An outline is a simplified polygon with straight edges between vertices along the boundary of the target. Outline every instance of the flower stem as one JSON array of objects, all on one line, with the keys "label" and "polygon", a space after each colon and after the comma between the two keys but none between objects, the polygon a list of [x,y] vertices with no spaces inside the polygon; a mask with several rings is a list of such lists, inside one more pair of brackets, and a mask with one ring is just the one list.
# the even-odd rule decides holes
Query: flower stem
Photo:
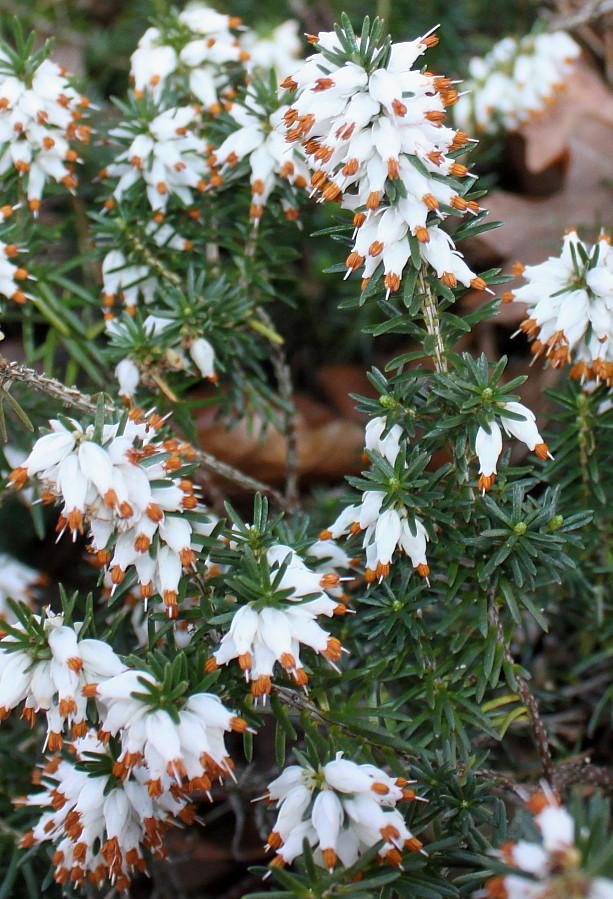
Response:
[{"label": "flower stem", "polygon": [[434,362],[435,368],[438,373],[444,373],[448,371],[448,364],[440,326],[440,321],[436,296],[432,292],[429,282],[425,278],[422,270],[419,275],[419,285],[423,297],[421,305],[424,320],[428,334],[433,338],[434,343],[432,353],[432,358]]},{"label": "flower stem", "polygon": [[[529,686],[528,681],[519,674],[515,674],[518,694],[525,707],[533,729],[535,741],[544,775],[550,785],[554,787],[554,768],[548,736],[540,714],[537,702]],[[504,658],[511,665],[515,664],[506,640],[497,605],[492,590],[488,594],[488,615],[490,623],[497,631],[499,643],[503,648]]]}]

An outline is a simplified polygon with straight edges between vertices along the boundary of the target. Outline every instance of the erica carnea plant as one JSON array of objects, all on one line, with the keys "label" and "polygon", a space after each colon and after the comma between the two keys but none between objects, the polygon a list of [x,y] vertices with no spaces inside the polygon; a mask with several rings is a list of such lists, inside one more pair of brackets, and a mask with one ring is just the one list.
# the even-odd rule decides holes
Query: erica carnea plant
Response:
[{"label": "erica carnea plant", "polygon": [[[255,799],[263,852],[252,897],[479,897],[523,899],[613,896],[608,804],[599,789],[611,782],[610,770],[580,756],[609,710],[612,689],[601,662],[610,656],[611,463],[607,448],[611,425],[613,260],[606,232],[590,246],[569,230],[560,257],[521,269],[527,283],[501,298],[529,305],[522,327],[537,358],[565,371],[554,396],[558,423],[550,435],[518,393],[525,378],[507,375],[506,361],[459,351],[458,340],[496,314],[505,274],[479,270],[462,252],[462,240],[490,228],[469,154],[476,131],[517,127],[566,76],[579,47],[564,32],[504,42],[472,67],[473,97],[428,61],[438,30],[394,44],[378,18],[309,35],[306,59],[293,22],[260,37],[234,17],[194,3],[158,14],[131,55],[131,91],[110,110],[92,108],[67,72],[18,30],[0,49],[1,290],[7,326],[24,341],[24,363],[0,357],[5,507],[39,537],[53,531],[68,553],[56,595],[35,570],[5,557],[0,575],[0,734],[4,763],[19,755],[20,771],[0,776],[8,820],[0,845],[25,849],[8,862],[2,896],[129,894],[131,880],[164,860],[169,826],[198,829],[199,810],[226,794],[237,809]],[[356,399],[365,422],[363,472],[325,499],[299,483],[293,377],[280,331],[288,306],[302,300],[294,261],[315,227],[329,237],[347,329],[361,322],[366,336],[386,335],[389,361],[369,373],[373,394]],[[277,429],[286,441],[286,478],[281,488],[258,480],[201,448],[196,416],[211,404],[224,424]],[[579,740],[554,727],[564,685],[579,683],[595,670],[599,692]],[[550,629],[564,658],[553,660],[545,683],[530,674],[535,636]],[[592,798],[569,800],[570,787],[589,782]],[[242,488],[237,502],[224,504],[224,482]],[[24,767],[35,768],[33,789],[26,787]],[[582,641],[572,641],[569,622],[582,629]],[[461,305],[468,289],[479,302]]]}]

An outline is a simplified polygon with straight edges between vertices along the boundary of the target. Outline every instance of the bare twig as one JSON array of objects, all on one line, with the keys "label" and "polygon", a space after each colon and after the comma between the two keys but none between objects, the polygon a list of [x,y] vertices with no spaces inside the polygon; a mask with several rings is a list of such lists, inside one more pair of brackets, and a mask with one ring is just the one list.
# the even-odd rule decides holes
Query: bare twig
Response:
[{"label": "bare twig", "polygon": [[[10,383],[18,381],[64,405],[92,415],[96,413],[96,404],[91,396],[83,393],[74,387],[68,387],[56,380],[16,362],[10,362],[0,355],[0,382],[5,381]],[[253,492],[261,492],[269,496],[283,508],[286,508],[286,503],[282,495],[272,487],[245,474],[201,449],[194,448],[197,461],[206,469],[219,475]],[[105,405],[105,409],[109,414],[118,411],[111,401]]]},{"label": "bare twig", "polygon": [[[0,355],[0,379],[3,381],[24,383],[33,389],[46,395],[65,406],[78,409],[94,415],[96,411],[96,404],[89,395],[82,393],[74,387],[68,387],[56,379],[47,376],[16,362],[11,362]],[[106,407],[109,412],[114,411],[113,403],[109,403]]]},{"label": "bare twig", "polygon": [[283,508],[287,508],[286,502],[283,496],[276,490],[267,484],[242,473],[241,471],[228,464],[221,461],[212,455],[203,450],[195,449],[195,456],[197,460],[204,468],[229,480],[243,487],[247,490],[253,492],[260,492],[270,497]]},{"label": "bare twig", "polygon": [[[554,768],[548,736],[539,711],[538,705],[526,679],[519,674],[515,674],[516,681],[519,695],[527,711],[533,730],[539,757],[545,778],[554,787],[555,779]],[[513,666],[514,660],[507,644],[494,594],[490,591],[488,595],[488,614],[491,625],[496,629],[500,644],[503,648],[504,658]]]}]

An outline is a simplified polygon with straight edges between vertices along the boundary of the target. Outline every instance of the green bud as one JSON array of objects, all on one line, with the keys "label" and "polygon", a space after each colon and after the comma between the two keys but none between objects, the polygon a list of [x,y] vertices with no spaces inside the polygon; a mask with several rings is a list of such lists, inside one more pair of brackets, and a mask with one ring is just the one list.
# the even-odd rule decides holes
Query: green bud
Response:
[{"label": "green bud", "polygon": [[550,521],[548,525],[550,531],[556,531],[564,524],[564,519],[562,515],[555,515]]},{"label": "green bud", "polygon": [[485,402],[491,402],[494,396],[494,392],[490,387],[483,389],[482,396],[482,400]]},{"label": "green bud", "polygon": [[387,395],[381,395],[379,398],[379,404],[386,409],[390,409],[396,407],[396,402],[391,396]]},{"label": "green bud", "polygon": [[395,612],[399,612],[401,611],[403,607],[403,603],[399,600],[395,600],[392,605],[392,610]]},{"label": "green bud", "polygon": [[522,521],[516,524],[513,529],[515,534],[520,536],[526,533],[527,527],[526,523]]}]

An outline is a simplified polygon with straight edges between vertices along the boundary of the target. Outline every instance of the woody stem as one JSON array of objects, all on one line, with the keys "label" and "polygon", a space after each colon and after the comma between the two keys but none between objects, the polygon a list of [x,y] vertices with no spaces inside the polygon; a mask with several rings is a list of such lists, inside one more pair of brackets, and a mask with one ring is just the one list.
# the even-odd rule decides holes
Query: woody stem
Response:
[{"label": "woody stem", "polygon": [[431,289],[429,282],[425,278],[422,270],[419,275],[419,287],[423,296],[421,307],[425,325],[429,336],[433,338],[433,345],[431,355],[434,362],[435,368],[438,373],[445,373],[449,370],[440,325],[440,321],[437,302],[436,298]]}]

